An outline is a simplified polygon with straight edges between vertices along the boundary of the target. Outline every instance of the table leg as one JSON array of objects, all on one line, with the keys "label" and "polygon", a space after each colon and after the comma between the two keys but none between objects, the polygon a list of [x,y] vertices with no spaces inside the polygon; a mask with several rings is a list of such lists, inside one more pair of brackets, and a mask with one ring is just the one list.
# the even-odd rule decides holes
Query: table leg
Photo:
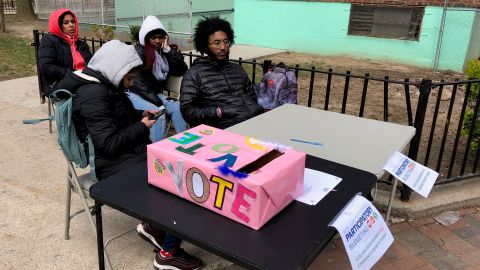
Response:
[{"label": "table leg", "polygon": [[103,238],[103,234],[102,217],[101,208],[102,204],[96,202],[95,205],[96,228],[97,234],[96,232],[97,238],[97,247],[98,251],[99,267],[100,270],[105,270],[104,251]]},{"label": "table leg", "polygon": [[385,217],[385,221],[387,224],[387,225],[389,224],[389,220],[392,206],[395,193],[398,180],[395,177],[393,184],[392,189],[389,200],[387,208],[386,216]]}]

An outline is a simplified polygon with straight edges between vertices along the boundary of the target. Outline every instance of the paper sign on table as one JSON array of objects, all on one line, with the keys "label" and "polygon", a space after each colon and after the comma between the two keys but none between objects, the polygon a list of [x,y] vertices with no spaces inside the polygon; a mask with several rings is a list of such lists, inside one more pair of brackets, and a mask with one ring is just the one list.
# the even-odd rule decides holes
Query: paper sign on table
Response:
[{"label": "paper sign on table", "polygon": [[335,227],[341,236],[347,252],[351,265],[353,269],[370,269],[384,254],[393,242],[393,237],[382,217],[378,210],[374,207],[372,203],[360,195],[356,195],[337,216],[329,226]]},{"label": "paper sign on table", "polygon": [[389,173],[421,195],[426,198],[429,194],[439,174],[431,169],[420,164],[397,151],[389,158],[389,159],[384,166],[383,169],[389,172]]},{"label": "paper sign on table", "polygon": [[304,193],[298,198],[296,200],[304,203],[310,205],[315,205],[322,199],[331,191],[335,188],[334,187],[343,179],[320,171],[305,168],[304,179]]}]

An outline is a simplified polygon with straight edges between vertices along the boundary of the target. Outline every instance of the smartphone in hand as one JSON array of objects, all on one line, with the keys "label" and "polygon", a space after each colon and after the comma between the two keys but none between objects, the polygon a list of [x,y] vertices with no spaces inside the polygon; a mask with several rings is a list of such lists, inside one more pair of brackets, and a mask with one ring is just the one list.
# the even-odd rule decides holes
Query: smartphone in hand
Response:
[{"label": "smartphone in hand", "polygon": [[159,118],[159,117],[165,113],[165,109],[162,109],[160,110],[155,113],[149,113],[148,115],[148,119],[151,120],[155,120]]}]

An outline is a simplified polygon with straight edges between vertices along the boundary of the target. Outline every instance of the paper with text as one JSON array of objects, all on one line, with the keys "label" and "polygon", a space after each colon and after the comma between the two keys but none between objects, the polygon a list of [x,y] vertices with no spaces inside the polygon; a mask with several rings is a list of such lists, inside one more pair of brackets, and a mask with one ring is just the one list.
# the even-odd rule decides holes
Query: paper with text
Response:
[{"label": "paper with text", "polygon": [[382,217],[378,210],[374,207],[372,203],[360,195],[354,197],[330,225],[336,228],[341,236],[347,252],[351,265],[354,270],[359,269],[370,269],[384,254],[393,242],[393,237]]},{"label": "paper with text", "polygon": [[320,171],[305,168],[304,181],[304,193],[298,198],[296,200],[304,203],[310,205],[315,205],[322,199],[331,191],[332,191],[337,184],[343,179]]},{"label": "paper with text", "polygon": [[392,175],[405,184],[421,195],[426,198],[429,194],[439,174],[431,169],[420,164],[397,151],[389,158],[389,159],[384,166],[383,169],[387,171]]}]

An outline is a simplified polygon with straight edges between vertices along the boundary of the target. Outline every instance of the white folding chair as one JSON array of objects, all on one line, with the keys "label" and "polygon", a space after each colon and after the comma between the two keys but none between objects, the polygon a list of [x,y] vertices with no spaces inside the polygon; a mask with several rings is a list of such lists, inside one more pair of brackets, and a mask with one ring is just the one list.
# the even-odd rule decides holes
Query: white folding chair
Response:
[{"label": "white folding chair", "polygon": [[[66,201],[65,222],[64,239],[68,241],[69,235],[70,223],[73,217],[85,211],[88,220],[94,233],[95,239],[96,241],[96,226],[91,211],[95,202],[90,197],[89,192],[89,188],[98,181],[95,176],[94,155],[94,149],[90,139],[88,139],[89,155],[90,153],[89,162],[90,173],[86,173],[81,175],[78,175],[73,162],[68,157],[62,149],[61,151],[67,163],[67,180]],[[47,118],[22,120],[24,124],[36,124],[47,120],[51,122],[56,110],[55,105],[50,98],[48,98],[49,110],[49,117]],[[79,195],[83,208],[71,213],[71,195],[72,191]],[[113,240],[123,235],[136,229],[133,228],[114,236],[106,241],[104,245],[105,255],[108,267],[113,270],[112,266],[106,251],[109,243]],[[59,135],[57,131],[57,136]]]},{"label": "white folding chair", "polygon": [[[65,223],[65,230],[64,239],[69,240],[69,233],[70,223],[73,217],[74,217],[80,213],[85,212],[89,223],[94,233],[95,238],[96,240],[96,227],[92,212],[91,211],[94,206],[94,202],[89,195],[89,188],[99,181],[89,173],[78,175],[72,162],[65,156],[64,156],[67,162],[67,183],[66,200]],[[120,237],[136,229],[134,227],[114,236],[107,240],[104,244],[104,250],[107,266],[113,270],[109,257],[107,253],[107,248],[111,241]],[[83,208],[71,213],[71,195],[72,191],[79,195]]]}]

